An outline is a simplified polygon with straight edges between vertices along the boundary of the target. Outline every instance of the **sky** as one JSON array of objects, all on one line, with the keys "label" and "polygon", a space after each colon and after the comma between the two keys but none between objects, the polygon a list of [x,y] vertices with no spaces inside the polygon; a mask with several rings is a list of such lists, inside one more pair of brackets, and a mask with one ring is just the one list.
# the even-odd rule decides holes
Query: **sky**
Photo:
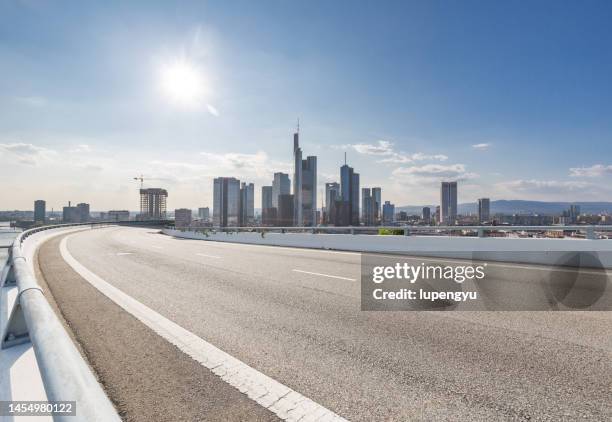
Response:
[{"label": "sky", "polygon": [[0,0],[0,178],[4,191],[0,198],[0,209],[32,209],[34,199],[46,199],[48,209],[59,209],[70,201],[91,203],[91,210],[138,209],[138,182],[133,177],[144,175],[144,186],[168,189],[168,208],[212,206],[213,177],[232,176],[256,185],[256,208],[260,205],[261,185],[269,185],[276,170],[292,174],[292,135],[299,117],[303,154],[318,156],[319,204],[326,182],[337,181],[346,151],[348,163],[361,175],[361,187],[382,186],[383,198],[399,205],[438,204],[440,180],[459,180],[459,202],[471,202],[480,197],[553,201],[612,201],[612,3],[608,1],[303,1],[104,1]]}]

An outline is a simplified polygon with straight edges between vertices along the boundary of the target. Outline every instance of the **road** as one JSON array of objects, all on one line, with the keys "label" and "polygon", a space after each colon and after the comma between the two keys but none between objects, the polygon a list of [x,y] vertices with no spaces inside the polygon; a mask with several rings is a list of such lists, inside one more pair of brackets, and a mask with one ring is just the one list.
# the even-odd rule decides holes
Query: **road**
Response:
[{"label": "road", "polygon": [[[66,247],[76,261],[109,284],[233,357],[343,417],[355,421],[394,420],[612,420],[612,312],[360,312],[360,254],[174,239],[150,229],[118,227],[79,232],[67,239]],[[73,271],[60,254],[61,237],[43,244],[39,253],[40,269],[52,295],[75,338],[125,420],[274,420],[277,416],[246,397],[117,306]]]}]

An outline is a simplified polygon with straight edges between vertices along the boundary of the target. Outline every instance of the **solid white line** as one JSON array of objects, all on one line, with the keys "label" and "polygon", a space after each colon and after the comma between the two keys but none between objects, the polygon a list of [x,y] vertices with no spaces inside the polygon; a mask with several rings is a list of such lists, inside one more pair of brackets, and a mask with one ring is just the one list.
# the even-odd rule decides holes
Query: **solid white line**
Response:
[{"label": "solid white line", "polygon": [[201,253],[197,253],[194,255],[205,257],[212,258],[221,259],[221,257],[212,255],[209,255]]},{"label": "solid white line", "polygon": [[60,251],[63,258],[77,273],[103,294],[165,339],[170,342],[234,387],[265,408],[276,414],[279,418],[287,421],[310,420],[333,421],[347,421],[345,419],[326,408],[242,362],[156,312],[102,279],[78,262],[68,251],[67,241],[72,235],[63,238],[60,244]]},{"label": "solid white line", "polygon": [[120,252],[115,254],[118,256],[129,255],[134,254],[131,252]]},{"label": "solid white line", "polygon": [[302,273],[320,276],[332,278],[345,280],[352,281],[356,281],[356,279],[346,277],[331,275],[321,273],[313,272],[306,271],[297,269],[293,269],[292,271]]}]

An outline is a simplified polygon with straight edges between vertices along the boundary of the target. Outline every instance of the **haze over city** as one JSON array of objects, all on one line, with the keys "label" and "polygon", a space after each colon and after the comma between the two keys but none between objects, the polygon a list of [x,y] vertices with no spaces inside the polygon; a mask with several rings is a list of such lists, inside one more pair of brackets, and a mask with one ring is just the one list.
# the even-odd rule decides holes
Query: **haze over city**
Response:
[{"label": "haze over city", "polygon": [[611,9],[607,2],[572,3],[542,2],[530,5],[476,2],[469,8],[448,2],[364,4],[268,2],[264,9],[253,3],[183,3],[180,9],[167,2],[148,8],[148,2],[90,4],[50,1],[10,1],[0,4],[0,177],[13,185],[10,195],[3,195],[0,209],[31,209],[33,198],[46,198],[48,209],[58,209],[70,200],[90,203],[93,210],[138,209],[137,176],[145,175],[145,186],[168,188],[168,208],[211,206],[214,176],[232,176],[255,184],[255,204],[261,204],[260,187],[269,184],[274,172],[292,173],[292,135],[299,117],[303,151],[318,158],[318,197],[322,199],[325,182],[339,181],[339,168],[347,151],[348,162],[361,176],[361,186],[382,186],[384,199],[397,204],[438,204],[440,180],[459,180],[459,202],[472,202],[478,198],[565,201],[612,201],[611,87],[612,55],[609,48]]}]

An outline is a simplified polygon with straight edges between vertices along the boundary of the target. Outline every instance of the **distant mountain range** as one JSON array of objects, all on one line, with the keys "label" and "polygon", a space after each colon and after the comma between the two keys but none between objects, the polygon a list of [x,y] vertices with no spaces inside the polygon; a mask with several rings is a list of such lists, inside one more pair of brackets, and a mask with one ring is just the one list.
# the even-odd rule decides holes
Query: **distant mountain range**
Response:
[{"label": "distant mountain range", "polygon": [[[490,205],[492,214],[498,213],[509,214],[559,214],[565,210],[569,209],[569,205],[579,205],[581,213],[595,214],[600,213],[612,213],[612,202],[550,202],[519,200],[494,200]],[[410,214],[415,214],[420,215],[423,207],[430,207],[434,213],[436,205],[424,205],[420,206],[408,205],[404,206],[396,207],[396,212],[404,211]],[[464,214],[477,213],[477,203],[458,203],[458,214]]]}]

